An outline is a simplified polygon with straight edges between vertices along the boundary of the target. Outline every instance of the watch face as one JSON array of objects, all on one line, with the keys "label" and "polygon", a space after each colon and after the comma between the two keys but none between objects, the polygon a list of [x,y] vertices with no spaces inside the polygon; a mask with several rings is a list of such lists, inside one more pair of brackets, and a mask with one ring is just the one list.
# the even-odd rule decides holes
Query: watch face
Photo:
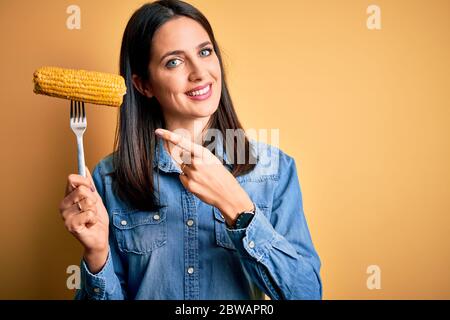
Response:
[{"label": "watch face", "polygon": [[240,229],[245,228],[250,224],[252,217],[253,219],[254,214],[250,212],[243,212],[238,218],[236,222],[236,229]]}]

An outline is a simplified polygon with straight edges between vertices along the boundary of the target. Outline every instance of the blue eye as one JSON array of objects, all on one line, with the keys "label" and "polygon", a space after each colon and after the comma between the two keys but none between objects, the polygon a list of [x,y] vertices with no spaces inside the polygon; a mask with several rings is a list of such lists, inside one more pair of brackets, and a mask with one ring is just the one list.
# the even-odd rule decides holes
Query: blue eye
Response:
[{"label": "blue eye", "polygon": [[206,57],[211,55],[212,51],[212,49],[208,48],[207,49],[203,49],[203,50],[199,52],[202,53],[204,51],[208,52],[208,55],[207,53]]},{"label": "blue eye", "polygon": [[174,67],[178,66],[178,64],[174,64],[170,62],[179,61],[181,60],[179,59],[172,59],[171,61],[170,59],[168,63],[167,61],[166,67],[170,68],[174,68]]},{"label": "blue eye", "polygon": [[[172,59],[167,62],[165,66],[168,68],[174,68],[183,62],[179,59]],[[200,51],[200,56],[202,57],[206,57],[211,55],[213,51],[213,49],[211,48],[205,48]]]}]

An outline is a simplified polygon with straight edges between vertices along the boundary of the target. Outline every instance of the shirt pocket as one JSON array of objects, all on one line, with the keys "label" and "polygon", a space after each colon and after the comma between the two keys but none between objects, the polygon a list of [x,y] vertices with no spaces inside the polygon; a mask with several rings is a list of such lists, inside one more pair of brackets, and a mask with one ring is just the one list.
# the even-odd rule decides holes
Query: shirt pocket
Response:
[{"label": "shirt pocket", "polygon": [[113,219],[114,232],[117,240],[119,251],[140,254],[147,254],[167,243],[167,223],[166,218],[167,208],[163,207],[158,211],[121,210],[113,210],[112,221]]},{"label": "shirt pocket", "polygon": [[216,245],[222,247],[236,251],[236,249],[234,245],[228,235],[226,229],[225,220],[219,209],[215,207],[213,207],[214,219],[214,223],[215,235]]}]

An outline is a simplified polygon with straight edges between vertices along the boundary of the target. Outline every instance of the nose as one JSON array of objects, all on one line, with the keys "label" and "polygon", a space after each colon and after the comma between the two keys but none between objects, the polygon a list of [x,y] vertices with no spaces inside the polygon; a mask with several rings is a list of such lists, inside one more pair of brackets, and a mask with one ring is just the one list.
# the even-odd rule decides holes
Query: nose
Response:
[{"label": "nose", "polygon": [[207,71],[207,69],[203,62],[197,59],[193,59],[192,61],[191,59],[190,65],[189,78],[188,76],[189,81],[200,81],[204,79],[206,75]]}]

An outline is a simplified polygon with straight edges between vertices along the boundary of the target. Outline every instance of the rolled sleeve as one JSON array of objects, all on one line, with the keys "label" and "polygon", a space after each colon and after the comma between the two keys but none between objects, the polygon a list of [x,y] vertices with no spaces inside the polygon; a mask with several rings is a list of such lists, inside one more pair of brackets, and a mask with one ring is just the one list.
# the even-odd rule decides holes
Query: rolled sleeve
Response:
[{"label": "rolled sleeve", "polygon": [[[117,250],[116,242],[111,231],[109,237],[109,250],[107,259],[105,264],[99,272],[95,274],[91,273],[84,259],[81,260],[80,267],[80,275],[81,277],[80,286],[75,295],[75,300],[121,300],[126,298],[126,295],[123,266]],[[105,192],[104,183],[101,165],[97,165],[94,170],[92,176],[98,192],[103,201],[105,201]]]},{"label": "rolled sleeve", "polygon": [[117,285],[117,281],[114,281],[115,277],[114,269],[113,264],[110,252],[106,262],[103,267],[98,273],[94,274],[90,272],[88,267],[83,258],[80,265],[81,279],[81,289],[85,291],[86,298],[94,300],[103,300],[114,295]]},{"label": "rolled sleeve", "polygon": [[273,227],[257,205],[255,205],[255,214],[247,228],[239,229],[232,229],[226,228],[228,234],[241,257],[251,257],[255,259],[259,262],[267,255],[271,249],[273,241],[275,240],[277,234]]},{"label": "rolled sleeve", "polygon": [[320,275],[320,260],[311,239],[303,209],[302,196],[294,160],[285,154],[281,160],[278,185],[274,195],[270,214],[266,214],[255,205],[256,209],[255,214],[247,228],[234,230],[227,228],[227,234],[234,245],[241,259],[243,266],[255,284],[273,299],[322,299],[322,285]]}]

